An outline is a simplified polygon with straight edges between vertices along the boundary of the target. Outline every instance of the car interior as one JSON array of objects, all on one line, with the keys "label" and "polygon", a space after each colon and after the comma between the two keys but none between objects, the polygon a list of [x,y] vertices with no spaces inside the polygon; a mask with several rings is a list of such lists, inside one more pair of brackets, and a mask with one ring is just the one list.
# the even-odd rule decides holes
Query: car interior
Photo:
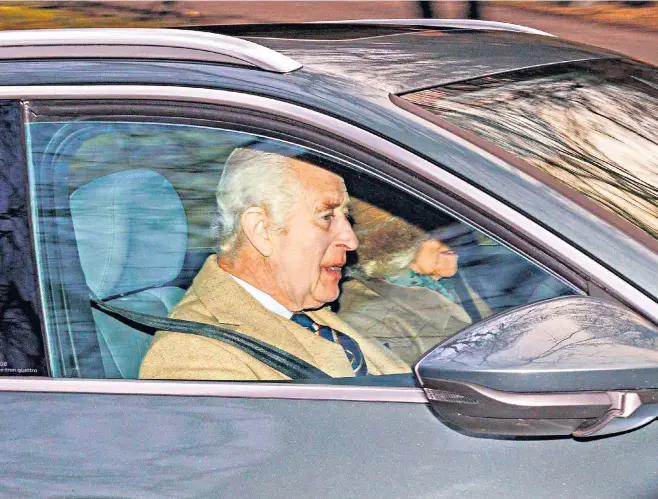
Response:
[{"label": "car interior", "polygon": [[[140,362],[156,331],[93,307],[90,296],[123,309],[165,318],[180,299],[207,257],[214,252],[215,189],[224,161],[234,148],[252,143],[254,137],[234,135],[223,139],[215,130],[207,137],[194,131],[161,133],[171,125],[158,125],[151,132],[134,123],[111,123],[77,122],[40,124],[31,131],[31,141],[45,144],[41,150],[34,148],[33,157],[39,202],[38,227],[43,254],[41,270],[47,281],[47,308],[52,317],[49,334],[52,352],[58,357],[54,376],[137,379]],[[460,263],[455,280],[466,280],[494,312],[541,299],[571,292],[567,286],[551,278],[535,265],[464,223],[417,200],[349,170],[340,169],[352,198],[375,204],[422,227],[429,238],[439,238],[457,252]],[[358,252],[348,260],[347,280],[358,267]],[[155,153],[166,150],[168,162]],[[190,159],[189,150],[198,151]],[[334,308],[340,308],[340,298]]]}]

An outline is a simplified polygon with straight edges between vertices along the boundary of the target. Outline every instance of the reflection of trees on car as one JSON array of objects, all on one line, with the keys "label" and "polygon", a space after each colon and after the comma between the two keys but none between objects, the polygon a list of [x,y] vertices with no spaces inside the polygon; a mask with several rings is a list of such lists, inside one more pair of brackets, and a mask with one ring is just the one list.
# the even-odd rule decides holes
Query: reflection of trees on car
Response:
[{"label": "reflection of trees on car", "polygon": [[639,71],[632,65],[625,65],[611,70],[609,61],[587,72],[575,66],[554,74],[528,75],[524,78],[509,73],[451,85],[406,96],[410,101],[423,106],[462,127],[478,134],[515,154],[583,193],[605,208],[621,216],[654,236],[658,236],[658,86],[655,72]]},{"label": "reflection of trees on car", "polygon": [[[593,306],[587,299],[569,301],[557,299],[537,307],[525,307],[492,318],[487,322],[463,331],[443,344],[441,348],[430,354],[433,359],[468,366],[475,369],[502,369],[511,368],[549,369],[553,366],[582,365],[584,357],[594,364],[615,366],[625,361],[649,360],[658,358],[655,348],[658,343],[658,336],[651,324],[642,320],[630,319],[628,310],[600,305]],[[607,351],[610,355],[600,355]],[[567,314],[570,320],[564,321]]]}]

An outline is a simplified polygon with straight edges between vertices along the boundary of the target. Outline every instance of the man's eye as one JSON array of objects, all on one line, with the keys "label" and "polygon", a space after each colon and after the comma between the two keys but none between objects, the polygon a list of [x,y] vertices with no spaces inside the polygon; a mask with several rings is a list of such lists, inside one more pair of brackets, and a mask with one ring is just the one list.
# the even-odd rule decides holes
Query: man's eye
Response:
[{"label": "man's eye", "polygon": [[326,221],[330,221],[329,222],[333,219],[334,215],[331,213],[323,215],[322,214],[321,218]]},{"label": "man's eye", "polygon": [[356,222],[352,214],[348,213],[345,215],[347,220],[350,225],[350,226],[354,226],[356,223]]}]

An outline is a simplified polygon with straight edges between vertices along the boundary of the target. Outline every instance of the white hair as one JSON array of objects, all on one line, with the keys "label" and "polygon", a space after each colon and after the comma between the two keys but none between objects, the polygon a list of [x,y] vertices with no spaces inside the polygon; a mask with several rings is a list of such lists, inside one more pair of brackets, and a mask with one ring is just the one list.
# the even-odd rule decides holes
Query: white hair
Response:
[{"label": "white hair", "polygon": [[217,221],[218,255],[230,254],[234,258],[242,243],[240,219],[243,213],[251,207],[259,207],[265,210],[269,218],[269,230],[284,230],[291,205],[301,189],[301,184],[296,178],[292,158],[277,153],[245,148],[236,148],[227,160],[216,190],[218,213]]},{"label": "white hair", "polygon": [[388,258],[381,260],[370,260],[363,263],[359,262],[359,267],[362,274],[367,278],[373,279],[380,278],[384,278],[388,276],[396,274],[405,269],[412,263],[415,258],[419,247],[419,243],[406,249],[401,250],[388,255]]}]

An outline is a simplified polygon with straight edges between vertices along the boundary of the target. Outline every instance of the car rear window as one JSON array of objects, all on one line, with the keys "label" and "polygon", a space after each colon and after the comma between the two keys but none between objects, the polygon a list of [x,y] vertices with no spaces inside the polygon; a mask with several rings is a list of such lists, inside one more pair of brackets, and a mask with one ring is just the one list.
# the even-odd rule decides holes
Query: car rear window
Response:
[{"label": "car rear window", "polygon": [[399,97],[493,143],[582,193],[602,207],[622,217],[658,240],[658,70],[635,61],[610,59],[561,64],[496,74],[406,93]]},{"label": "car rear window", "polygon": [[[279,24],[241,25],[187,26],[183,29],[215,33],[248,38],[271,38],[293,40],[330,40],[339,41],[360,39],[390,35],[427,31],[424,27],[351,24],[321,24],[277,23]],[[446,31],[452,31],[448,27]]]}]

